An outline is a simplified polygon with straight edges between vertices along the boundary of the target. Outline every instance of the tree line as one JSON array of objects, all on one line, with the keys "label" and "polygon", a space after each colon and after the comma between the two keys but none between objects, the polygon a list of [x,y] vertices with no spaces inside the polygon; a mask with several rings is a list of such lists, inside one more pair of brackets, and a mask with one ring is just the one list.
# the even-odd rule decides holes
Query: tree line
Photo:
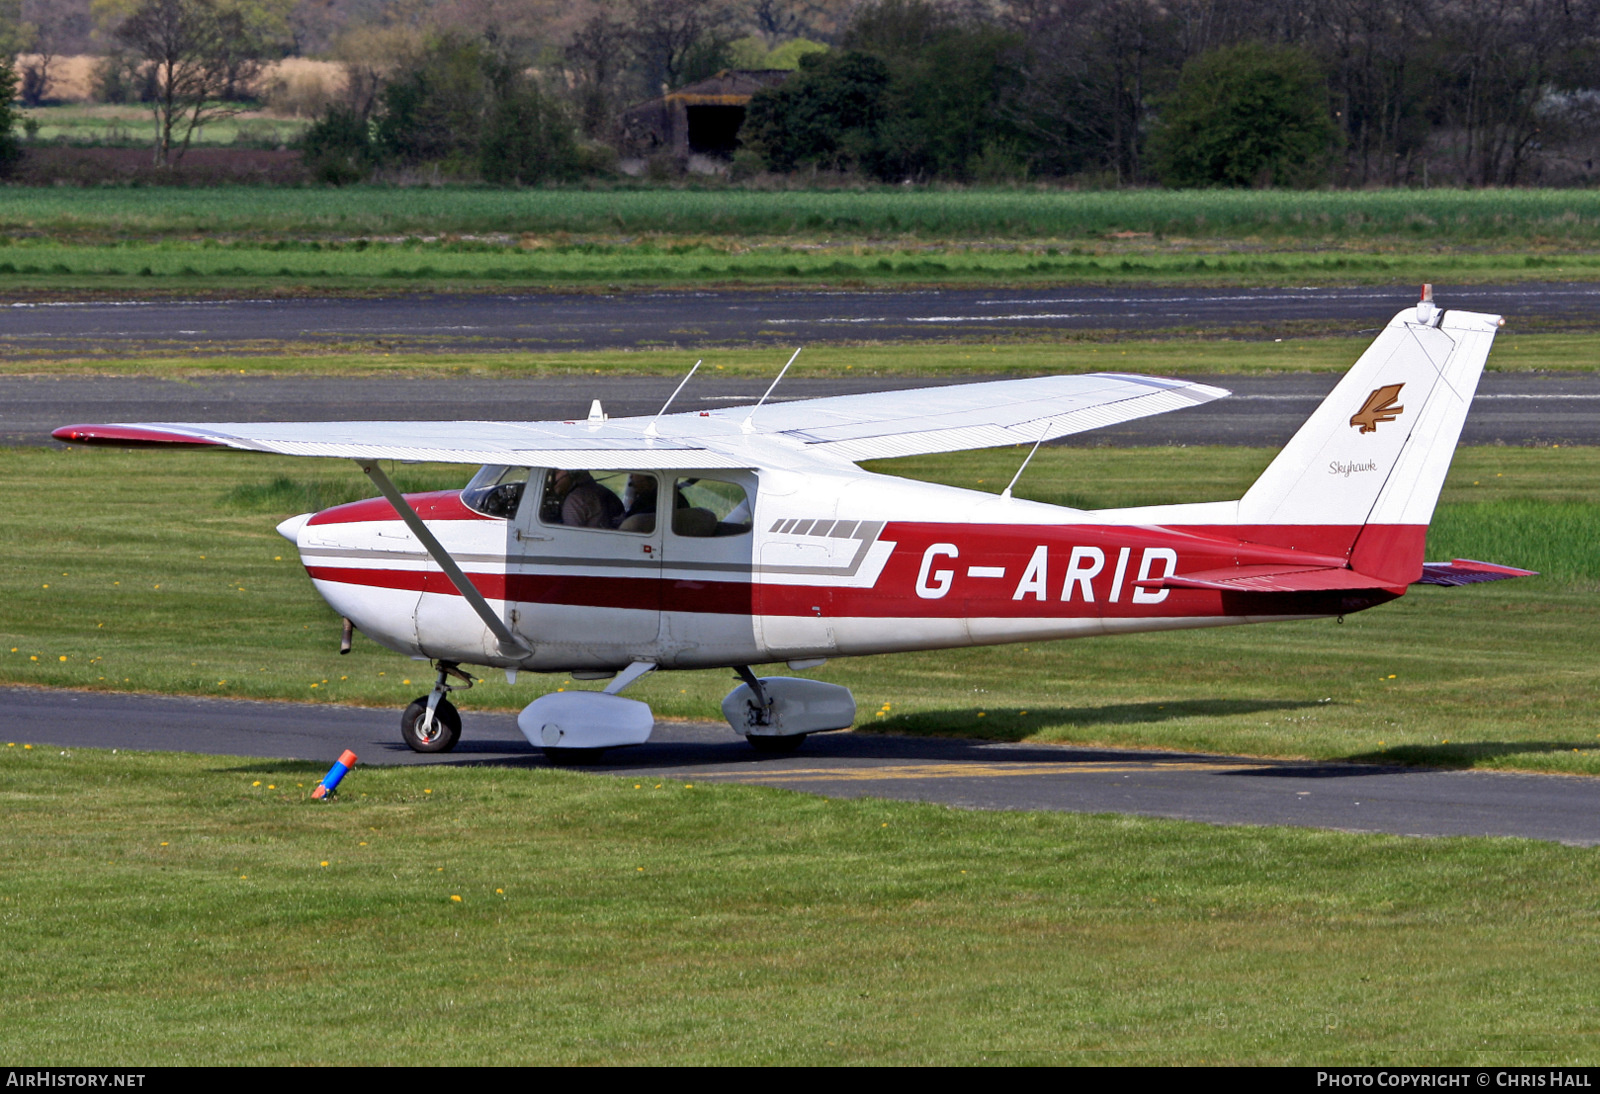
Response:
[{"label": "tree line", "polygon": [[[752,99],[732,170],[862,177],[887,181],[1062,179],[1108,185],[1245,186],[1498,185],[1589,182],[1600,118],[1600,0],[1111,0],[585,0],[552,8],[537,0],[395,0],[350,8],[346,26],[322,29],[322,51],[343,59],[351,79],[306,135],[306,158],[320,176],[336,182],[390,167],[429,164],[499,182],[530,182],[607,171],[615,161],[619,114],[626,106],[729,68],[787,68],[793,75]],[[303,0],[94,0],[117,16],[109,37],[126,77],[154,107],[168,155],[237,89],[258,60],[308,38]],[[210,56],[186,63],[183,49]]]}]

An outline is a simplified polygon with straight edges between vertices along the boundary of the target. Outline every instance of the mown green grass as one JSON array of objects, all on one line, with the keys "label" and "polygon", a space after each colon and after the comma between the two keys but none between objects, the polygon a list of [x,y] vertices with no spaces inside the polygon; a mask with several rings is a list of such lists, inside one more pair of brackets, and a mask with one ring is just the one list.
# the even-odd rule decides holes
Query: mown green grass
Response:
[{"label": "mown green grass", "polygon": [[[1536,569],[1546,576],[1462,589],[1414,589],[1403,600],[1335,623],[1331,620],[831,661],[818,675],[853,688],[867,730],[1328,758],[1356,758],[1600,774],[1600,600],[1600,449],[1475,448],[1458,453],[1429,545],[1430,558],[1473,557]],[[11,506],[0,517],[0,682],[401,707],[425,688],[423,669],[359,639],[349,657],[335,654],[340,623],[310,588],[291,548],[271,531],[278,519],[317,504],[371,493],[354,468],[240,454],[21,449],[5,453]],[[1044,449],[1017,487],[1020,496],[1091,507],[1237,497],[1272,456],[1267,449]],[[731,673],[659,673],[629,690],[663,716],[716,719]],[[898,472],[984,491],[1003,487],[1023,453],[1007,449],[905,461]],[[514,689],[493,676],[462,697],[469,733],[474,708],[517,709],[545,690],[575,685],[561,676],[524,676]],[[413,490],[460,484],[466,469],[404,469],[402,485]]]},{"label": "mown green grass", "polygon": [[7,990],[0,1053],[31,1066],[181,1064],[919,1063],[1592,1064],[1596,1059],[1596,851],[1512,840],[1420,839],[1073,815],[967,812],[920,804],[831,800],[759,788],[616,779],[531,768],[356,768],[333,805],[306,799],[321,770],[288,762],[0,746],[0,799],[6,803],[7,838],[0,846],[0,911]]},{"label": "mown green grass", "polygon": [[612,239],[640,234],[683,236],[807,236],[869,238],[1076,240],[1099,237],[1137,243],[1141,232],[1167,240],[1303,241],[1332,244],[1391,242],[1428,249],[1440,243],[1564,249],[1600,242],[1600,192],[1586,190],[1166,191],[1077,192],[1043,188],[961,189],[758,190],[712,185],[697,189],[634,188],[503,190],[473,187],[417,187],[141,189],[7,188],[0,192],[0,231],[16,235],[91,236],[98,240],[191,236],[260,237],[290,242],[351,236],[574,234]]},{"label": "mown green grass", "polygon": [[1207,283],[1232,285],[1299,286],[1307,282],[1373,284],[1434,280],[1465,284],[1528,280],[1583,280],[1600,276],[1600,254],[1401,253],[1326,251],[1202,254],[1148,252],[1075,256],[1050,253],[1058,248],[965,249],[953,244],[929,253],[891,244],[881,248],[799,248],[786,244],[742,250],[700,244],[677,254],[631,243],[602,247],[521,249],[515,245],[464,250],[427,242],[349,246],[330,244],[291,250],[257,246],[134,242],[111,245],[41,242],[0,245],[0,293],[88,291],[239,293],[285,291],[354,292],[522,287],[649,286],[668,284],[840,284],[868,286],[933,283],[946,285]]},{"label": "mown green grass", "polygon": [[[703,359],[702,376],[772,378],[789,352],[766,347],[706,347],[696,343],[703,330],[683,329],[681,346],[602,351],[465,353],[458,350],[387,352],[321,344],[275,343],[249,355],[234,352],[212,356],[170,356],[171,350],[157,345],[144,355],[128,356],[127,346],[115,346],[105,355],[86,356],[72,350],[43,356],[36,347],[10,347],[0,334],[0,375],[118,375],[176,379],[231,376],[447,377],[466,376],[504,379],[595,374],[605,376],[682,376],[695,359]],[[1029,375],[1124,371],[1173,376],[1346,370],[1372,342],[1370,336],[1307,335],[1292,326],[1281,338],[1208,338],[1121,339],[1104,332],[1065,332],[1058,341],[996,342],[994,332],[953,343],[898,342],[870,345],[809,343],[788,374],[792,377]],[[1490,371],[1592,371],[1600,366],[1592,334],[1500,334],[1487,366]]]}]

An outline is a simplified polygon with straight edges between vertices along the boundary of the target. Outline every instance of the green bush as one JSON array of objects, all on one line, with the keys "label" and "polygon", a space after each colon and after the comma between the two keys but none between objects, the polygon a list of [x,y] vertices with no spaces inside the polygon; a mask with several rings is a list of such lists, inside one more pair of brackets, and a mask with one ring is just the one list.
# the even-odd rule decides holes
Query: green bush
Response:
[{"label": "green bush", "polygon": [[760,91],[752,98],[740,136],[744,146],[759,156],[770,170],[784,172],[808,165],[830,170],[848,170],[862,165],[872,154],[884,112],[884,98],[891,74],[883,60],[865,53],[848,51],[837,53],[811,53],[801,58],[796,75],[780,86]]},{"label": "green bush", "polygon": [[517,183],[526,184],[555,179],[570,179],[579,173],[580,157],[572,124],[556,103],[530,84],[511,92],[495,103],[484,126],[479,147],[479,169],[484,181],[499,184]]},{"label": "green bush", "polygon": [[376,154],[368,120],[358,112],[348,107],[336,104],[328,108],[302,135],[300,143],[303,160],[312,176],[320,181],[336,185],[348,184],[366,178],[371,172],[375,162]]},{"label": "green bush", "polygon": [[20,112],[15,102],[18,79],[9,58],[0,58],[0,177],[6,177],[13,173],[24,155],[22,144],[15,131],[20,121]]},{"label": "green bush", "polygon": [[1323,78],[1315,59],[1297,49],[1248,43],[1202,54],[1184,66],[1175,94],[1165,105],[1151,139],[1151,157],[1163,182],[1174,187],[1315,186],[1326,179],[1338,132],[1328,110]]}]

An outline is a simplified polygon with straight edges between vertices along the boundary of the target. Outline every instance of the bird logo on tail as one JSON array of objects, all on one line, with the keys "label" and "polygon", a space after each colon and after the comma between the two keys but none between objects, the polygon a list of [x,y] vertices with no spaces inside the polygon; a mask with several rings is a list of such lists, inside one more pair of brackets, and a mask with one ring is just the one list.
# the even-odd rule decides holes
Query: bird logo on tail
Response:
[{"label": "bird logo on tail", "polygon": [[1359,432],[1364,434],[1376,431],[1378,424],[1395,420],[1406,409],[1394,402],[1405,384],[1393,384],[1380,387],[1372,391],[1361,408],[1350,420],[1350,426],[1359,428]]}]

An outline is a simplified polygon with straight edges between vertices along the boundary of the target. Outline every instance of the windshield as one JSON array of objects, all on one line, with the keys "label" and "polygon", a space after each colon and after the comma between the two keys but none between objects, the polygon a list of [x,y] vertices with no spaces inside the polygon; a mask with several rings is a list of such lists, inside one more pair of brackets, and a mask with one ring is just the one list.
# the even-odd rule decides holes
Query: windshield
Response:
[{"label": "windshield", "polygon": [[490,517],[509,519],[515,516],[526,486],[530,470],[526,467],[510,467],[498,465],[491,465],[481,468],[461,494],[462,502],[469,508]]}]

